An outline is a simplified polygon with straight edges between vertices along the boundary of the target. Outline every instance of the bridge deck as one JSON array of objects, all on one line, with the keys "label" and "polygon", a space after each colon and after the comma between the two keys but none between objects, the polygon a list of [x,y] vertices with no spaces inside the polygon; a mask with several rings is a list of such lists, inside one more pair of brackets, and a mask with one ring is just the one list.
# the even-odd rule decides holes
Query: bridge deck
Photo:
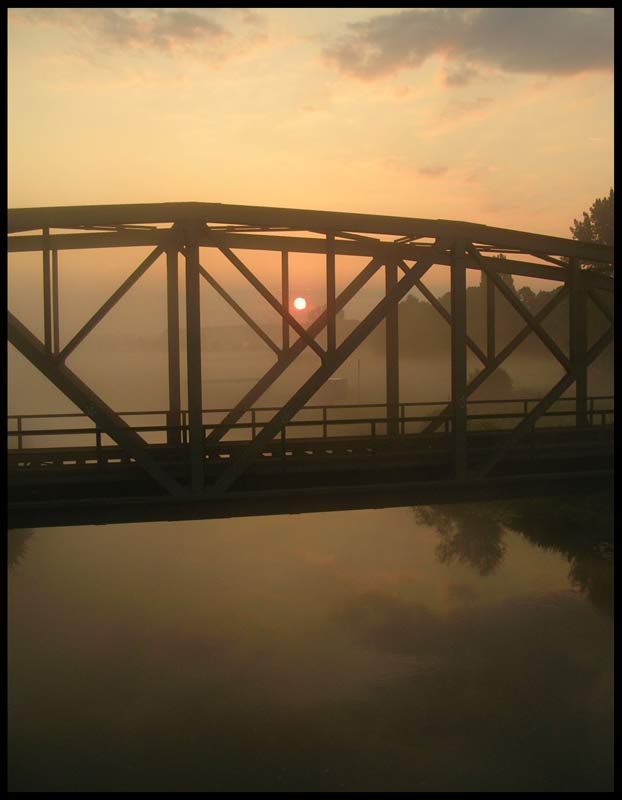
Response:
[{"label": "bridge deck", "polygon": [[[497,496],[545,490],[587,488],[610,478],[613,460],[612,426],[580,428],[563,427],[536,429],[501,459],[493,476],[477,479],[478,468],[512,431],[471,431],[468,435],[467,476],[458,481],[454,476],[450,435],[444,433],[295,439],[270,442],[225,496],[210,496],[210,489],[223,471],[246,446],[246,442],[226,441],[205,448],[206,493],[202,496],[182,499],[170,497],[118,446],[38,448],[9,451],[9,525],[14,527],[53,524],[78,524],[151,519],[186,519],[389,505]],[[183,485],[189,486],[191,477],[189,445],[150,445],[152,457]]]}]

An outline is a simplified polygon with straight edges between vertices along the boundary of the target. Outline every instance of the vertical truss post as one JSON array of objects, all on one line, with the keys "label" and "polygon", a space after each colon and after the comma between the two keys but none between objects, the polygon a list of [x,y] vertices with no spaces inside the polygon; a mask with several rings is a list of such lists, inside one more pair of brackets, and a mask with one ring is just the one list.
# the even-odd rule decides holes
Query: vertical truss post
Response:
[{"label": "vertical truss post", "polygon": [[43,236],[44,244],[42,252],[43,260],[43,307],[44,329],[44,343],[47,353],[53,353],[52,324],[52,281],[49,240],[49,228],[43,228],[43,229]]},{"label": "vertical truss post", "polygon": [[495,287],[493,282],[482,270],[482,278],[485,283],[486,291],[486,308],[487,336],[487,357],[490,362],[495,356]]},{"label": "vertical truss post", "polygon": [[[281,268],[282,290],[282,305],[284,310],[289,310],[289,274],[288,269],[289,263],[288,259],[289,253],[284,249],[281,254]],[[283,353],[289,349],[289,322],[284,314],[282,317],[282,343]]]},{"label": "vertical truss post", "polygon": [[58,252],[55,248],[52,252],[52,266],[51,279],[52,309],[53,331],[53,352],[57,355],[60,351],[59,320],[59,299],[58,276]]},{"label": "vertical truss post", "polygon": [[188,400],[191,479],[191,488],[193,493],[202,493],[204,481],[204,437],[202,415],[201,335],[200,300],[199,230],[196,225],[188,224],[185,229],[186,238],[185,255],[186,283],[187,368]]},{"label": "vertical truss post", "polygon": [[587,347],[587,294],[579,261],[575,258],[571,258],[569,265],[569,277],[570,289],[569,340],[570,346],[569,355],[571,364],[576,376],[575,388],[576,406],[576,424],[579,428],[588,424],[587,403],[587,363],[586,359]]},{"label": "vertical truss post", "polygon": [[[386,397],[387,435],[397,435],[399,431],[399,347],[398,324],[398,304],[395,303],[387,309],[385,326],[386,336]],[[398,278],[398,268],[396,263],[389,261],[385,268],[385,287],[386,295],[389,295],[397,284]]]},{"label": "vertical truss post", "polygon": [[[181,419],[180,362],[179,304],[178,275],[178,251],[176,247],[167,249],[167,319],[169,408],[167,415],[167,426],[179,428]],[[181,430],[169,430],[167,432],[167,445],[179,444],[181,437]]]},{"label": "vertical truss post", "polygon": [[335,295],[336,287],[335,264],[334,234],[326,234],[326,246],[327,250],[326,261],[326,293],[327,301],[326,305],[327,315],[327,350],[330,354],[336,350],[336,308]]},{"label": "vertical truss post", "polygon": [[451,315],[452,319],[451,338],[451,385],[453,452],[455,479],[465,478],[467,465],[466,452],[467,414],[466,403],[467,363],[466,296],[466,263],[465,242],[457,239],[453,244],[451,266]]}]

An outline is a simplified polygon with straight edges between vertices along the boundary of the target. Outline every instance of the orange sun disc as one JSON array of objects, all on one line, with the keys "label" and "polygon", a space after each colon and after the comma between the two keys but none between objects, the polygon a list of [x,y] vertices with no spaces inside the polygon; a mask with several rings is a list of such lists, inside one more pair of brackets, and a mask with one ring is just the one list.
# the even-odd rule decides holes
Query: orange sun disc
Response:
[{"label": "orange sun disc", "polygon": [[307,304],[306,300],[302,297],[297,297],[294,301],[294,307],[298,310],[303,310],[306,308]]}]

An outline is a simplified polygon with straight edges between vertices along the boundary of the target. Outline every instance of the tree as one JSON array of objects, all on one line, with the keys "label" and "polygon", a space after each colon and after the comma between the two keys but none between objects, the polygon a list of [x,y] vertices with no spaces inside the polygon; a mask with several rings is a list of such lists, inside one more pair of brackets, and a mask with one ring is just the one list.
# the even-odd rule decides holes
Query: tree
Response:
[{"label": "tree", "polygon": [[[583,242],[591,242],[613,246],[614,242],[614,191],[612,187],[608,196],[596,199],[590,208],[589,214],[583,211],[583,219],[579,222],[576,218],[570,229],[574,239]],[[611,276],[613,272],[611,265],[588,263],[583,267]]]},{"label": "tree", "polygon": [[574,224],[570,228],[574,239],[583,242],[593,242],[613,246],[614,242],[614,191],[611,187],[608,197],[597,198],[591,206],[589,213],[583,212],[583,221],[574,220]]}]

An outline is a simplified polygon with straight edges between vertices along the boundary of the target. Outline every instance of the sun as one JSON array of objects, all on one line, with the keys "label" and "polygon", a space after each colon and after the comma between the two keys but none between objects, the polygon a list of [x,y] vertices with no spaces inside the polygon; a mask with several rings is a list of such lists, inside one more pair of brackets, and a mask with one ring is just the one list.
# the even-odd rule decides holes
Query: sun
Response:
[{"label": "sun", "polygon": [[299,310],[303,310],[306,308],[307,304],[305,298],[301,297],[297,297],[294,301],[293,305],[294,305],[295,309]]}]

